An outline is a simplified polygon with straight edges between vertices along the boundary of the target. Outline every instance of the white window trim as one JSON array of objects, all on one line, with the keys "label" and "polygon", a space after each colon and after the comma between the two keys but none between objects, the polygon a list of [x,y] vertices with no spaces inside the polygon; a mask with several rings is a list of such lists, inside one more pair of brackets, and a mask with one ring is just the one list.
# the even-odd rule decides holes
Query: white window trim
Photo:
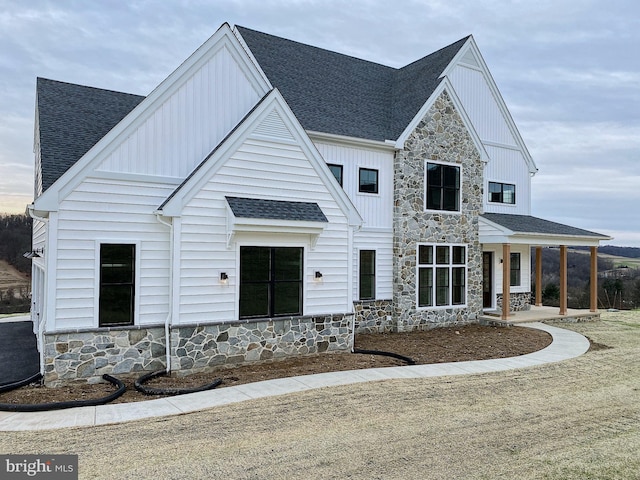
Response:
[{"label": "white window trim", "polygon": [[[415,283],[416,287],[415,298],[416,311],[424,311],[448,309],[459,309],[466,308],[468,303],[468,269],[469,245],[464,243],[418,243],[416,247],[416,256]],[[434,270],[434,289],[433,293],[434,305],[430,306],[419,306],[419,268],[435,268],[439,266],[435,263],[435,249],[437,246],[460,247],[465,247],[465,261],[464,265],[465,275],[465,288],[464,293],[465,303],[457,305],[435,305],[436,287],[436,279]],[[431,267],[419,263],[419,250],[420,246],[432,246],[434,249],[433,253],[434,257],[434,262]],[[451,273],[451,268],[460,268],[462,265],[447,264]],[[452,284],[449,287],[449,300],[451,303],[451,292]],[[450,280],[454,277],[450,274]],[[452,259],[451,254],[449,259]]]},{"label": "white window trim", "polygon": [[[507,183],[509,181],[501,180],[487,179],[485,187],[486,197],[486,203],[495,206],[505,207],[512,208],[517,208],[519,199],[518,191],[518,187],[517,183]],[[497,183],[505,185],[513,185],[515,188],[515,195],[516,199],[515,203],[494,202],[490,200],[489,183]]]},{"label": "white window trim", "polygon": [[[423,184],[423,199],[424,213],[441,214],[462,215],[462,195],[464,179],[462,164],[458,163],[427,159],[424,161]],[[445,210],[427,209],[427,164],[437,164],[458,167],[460,172],[460,187],[458,197],[459,210],[455,211]]]}]

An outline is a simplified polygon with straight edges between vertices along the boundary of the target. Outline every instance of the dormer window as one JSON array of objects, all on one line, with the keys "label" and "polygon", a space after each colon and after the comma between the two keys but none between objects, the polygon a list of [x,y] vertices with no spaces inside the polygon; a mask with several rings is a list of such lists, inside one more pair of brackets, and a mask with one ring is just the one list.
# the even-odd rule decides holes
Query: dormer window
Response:
[{"label": "dormer window", "polygon": [[496,182],[489,182],[489,202],[496,203],[510,204],[515,205],[515,185]]}]

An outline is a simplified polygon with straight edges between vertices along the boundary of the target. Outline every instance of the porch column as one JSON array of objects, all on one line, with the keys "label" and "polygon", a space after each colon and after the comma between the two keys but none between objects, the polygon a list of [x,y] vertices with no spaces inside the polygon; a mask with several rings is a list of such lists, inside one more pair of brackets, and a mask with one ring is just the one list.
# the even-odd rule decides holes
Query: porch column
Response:
[{"label": "porch column", "polygon": [[507,320],[510,312],[510,244],[503,244],[503,256],[502,289],[502,311],[501,320]]},{"label": "porch column", "polygon": [[590,283],[590,312],[597,312],[598,307],[597,306],[598,284],[597,275],[598,270],[597,265],[597,247],[592,246],[590,249],[591,255]]},{"label": "porch column", "polygon": [[567,245],[561,245],[560,248],[560,310],[559,315],[567,315]]},{"label": "porch column", "polygon": [[536,249],[536,275],[535,280],[536,284],[535,301],[535,306],[542,306],[542,247],[537,246]]}]

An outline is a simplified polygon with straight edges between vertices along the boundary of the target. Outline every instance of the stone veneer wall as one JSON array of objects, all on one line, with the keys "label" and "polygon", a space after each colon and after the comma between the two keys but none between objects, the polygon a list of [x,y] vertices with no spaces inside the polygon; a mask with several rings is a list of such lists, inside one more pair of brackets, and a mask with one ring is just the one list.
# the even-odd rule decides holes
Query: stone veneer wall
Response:
[{"label": "stone veneer wall", "polygon": [[364,301],[354,301],[355,319],[355,333],[380,333],[395,331],[394,310],[392,300],[364,300]]},{"label": "stone veneer wall", "polygon": [[[407,140],[403,150],[397,153],[394,163],[394,288],[393,297],[397,330],[403,331],[474,322],[482,311],[482,254],[478,230],[478,217],[482,211],[483,177],[483,163],[473,141],[447,93],[443,92]],[[418,243],[467,244],[467,305],[463,308],[444,308],[421,310],[416,309],[416,256]],[[425,160],[455,163],[461,166],[461,211],[457,213],[439,212],[424,212],[425,180]]]},{"label": "stone veneer wall", "polygon": [[[510,312],[527,311],[531,309],[531,292],[521,293],[516,293],[510,292]],[[502,309],[503,294],[497,294],[497,298],[496,302],[498,311]]]},{"label": "stone veneer wall", "polygon": [[[352,326],[353,314],[268,319],[261,321],[242,321],[210,325],[171,326],[171,362],[172,370],[185,375],[221,365],[235,365],[302,355],[330,352],[351,351],[353,339]],[[125,375],[164,369],[166,357],[164,326],[142,327],[137,326],[83,331],[64,332],[45,335],[45,383],[50,386],[56,386],[76,380],[83,380],[92,383],[98,382],[103,374]]]}]

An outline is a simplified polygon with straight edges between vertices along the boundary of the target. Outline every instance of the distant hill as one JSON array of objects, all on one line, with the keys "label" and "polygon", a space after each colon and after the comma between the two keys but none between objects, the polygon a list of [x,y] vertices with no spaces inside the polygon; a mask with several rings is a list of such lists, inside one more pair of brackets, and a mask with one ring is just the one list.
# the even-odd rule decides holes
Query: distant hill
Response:
[{"label": "distant hill", "polygon": [[[640,248],[636,247],[632,247],[614,246],[609,245],[605,246],[600,246],[597,253],[610,255],[619,257],[632,258],[640,258]],[[572,249],[577,250],[589,250],[589,247],[572,247]]]}]

